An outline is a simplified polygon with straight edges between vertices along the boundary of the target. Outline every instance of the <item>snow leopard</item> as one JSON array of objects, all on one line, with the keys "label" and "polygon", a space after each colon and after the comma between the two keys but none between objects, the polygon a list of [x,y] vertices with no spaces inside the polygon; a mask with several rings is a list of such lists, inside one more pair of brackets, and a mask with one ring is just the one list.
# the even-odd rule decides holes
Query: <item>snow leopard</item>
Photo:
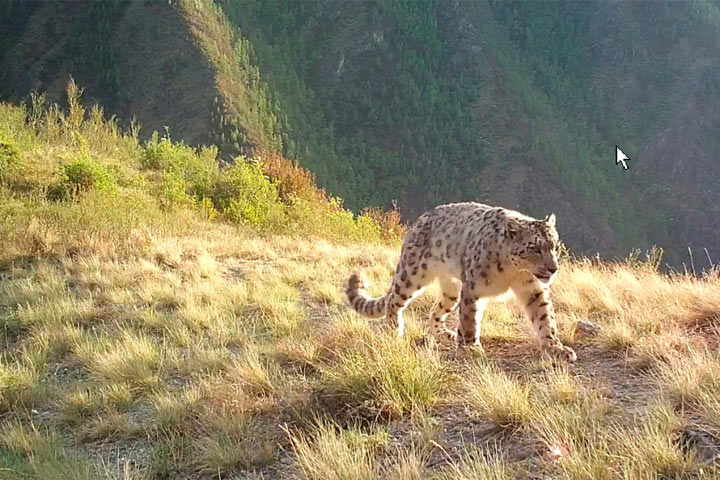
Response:
[{"label": "snow leopard", "polygon": [[[481,322],[486,302],[510,290],[521,305],[537,336],[541,349],[564,361],[575,362],[576,353],[559,340],[549,288],[558,271],[559,236],[555,226],[556,216],[551,214],[540,220],[509,209],[471,202],[441,205],[422,214],[406,233],[390,290],[382,298],[371,298],[360,275],[353,273],[348,282],[346,292],[350,306],[361,315],[372,318],[385,317],[396,326],[401,337],[404,331],[403,309],[433,281],[438,281],[442,295],[430,314],[430,333],[437,338],[452,339],[459,346],[480,344]],[[459,323],[457,329],[450,330],[446,324],[447,316],[459,306]]]}]

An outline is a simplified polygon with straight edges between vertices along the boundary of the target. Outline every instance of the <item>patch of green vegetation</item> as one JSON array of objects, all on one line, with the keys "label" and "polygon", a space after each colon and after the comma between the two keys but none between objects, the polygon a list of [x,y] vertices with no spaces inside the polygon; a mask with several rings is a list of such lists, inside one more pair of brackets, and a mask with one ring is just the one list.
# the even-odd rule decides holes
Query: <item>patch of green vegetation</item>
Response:
[{"label": "patch of green vegetation", "polygon": [[[298,160],[316,174],[321,185],[344,198],[353,210],[368,205],[389,205],[391,199],[412,200],[406,209],[415,212],[424,206],[472,195],[469,185],[455,182],[458,172],[477,174],[485,163],[484,139],[477,135],[471,120],[471,108],[476,89],[469,70],[459,78],[449,68],[450,49],[439,24],[443,2],[433,1],[356,2],[342,8],[319,1],[303,2],[282,1],[262,2],[251,0],[223,5],[222,9],[233,25],[241,28],[235,32],[248,38],[256,53],[254,57],[272,94],[286,155]],[[425,185],[422,199],[413,194],[418,185]],[[448,178],[436,178],[437,171],[452,173]],[[461,167],[456,160],[461,158],[473,159]],[[317,21],[328,29],[317,29]],[[432,161],[433,169],[425,168]]]},{"label": "patch of green vegetation", "polygon": [[[2,143],[2,208],[6,221],[0,227],[7,229],[10,236],[19,235],[19,228],[32,222],[25,212],[32,211],[36,228],[32,249],[43,250],[54,241],[60,229],[76,237],[91,228],[102,235],[118,234],[120,238],[150,219],[154,222],[164,217],[179,227],[184,223],[170,220],[170,216],[185,212],[196,218],[220,218],[256,231],[280,233],[303,233],[341,240],[381,242],[398,240],[397,220],[372,212],[357,216],[343,208],[339,200],[327,197],[311,183],[313,178],[293,166],[283,167],[285,159],[275,158],[272,165],[281,180],[275,181],[266,174],[261,158],[236,157],[233,164],[221,169],[217,161],[218,150],[214,147],[196,149],[156,133],[144,144],[139,142],[136,130],[120,131],[113,119],[105,120],[100,109],[95,108],[88,112],[80,103],[81,90],[71,81],[68,87],[68,109],[65,114],[57,105],[46,106],[42,97],[35,96],[31,110],[0,104],[0,117],[7,120],[0,128]],[[55,202],[44,202],[45,197]]]},{"label": "patch of green vegetation", "polygon": [[[86,7],[74,12],[73,34],[67,47],[68,53],[74,58],[73,67],[73,74],[86,84],[92,83],[93,91],[102,92],[107,101],[106,108],[113,108],[129,99],[122,81],[119,62],[121,46],[115,42],[110,41],[113,37],[115,23],[122,15],[131,2],[123,0],[109,0],[100,2],[90,2]],[[93,28],[86,27],[93,24]]]},{"label": "patch of green vegetation", "polygon": [[[61,16],[57,50],[39,62],[48,73],[30,72],[30,77],[46,86],[71,71],[111,111],[130,117],[130,99],[166,88],[166,98],[180,97],[177,110],[136,112],[155,128],[165,124],[185,135],[184,141],[215,143],[223,160],[262,158],[264,172],[277,187],[282,202],[298,210],[292,215],[312,224],[313,218],[303,213],[317,199],[314,179],[356,212],[367,206],[397,204],[407,219],[436,204],[462,200],[500,202],[538,216],[551,206],[577,224],[575,201],[590,223],[603,219],[601,241],[576,231],[594,231],[595,225],[568,225],[571,246],[620,257],[635,248],[665,245],[669,262],[677,265],[689,234],[712,246],[712,235],[701,228],[685,228],[702,222],[702,207],[718,195],[713,185],[688,193],[693,202],[681,202],[672,183],[622,175],[609,167],[607,145],[620,144],[631,153],[641,151],[672,125],[675,111],[709,116],[716,106],[698,107],[695,98],[718,98],[720,79],[711,56],[718,43],[720,10],[710,0],[649,5],[594,1],[506,2],[494,0],[447,3],[439,0],[411,0],[330,2],[285,0],[216,2],[209,0],[181,0],[162,5],[114,0],[96,3],[71,17],[65,4],[45,10]],[[192,183],[196,172],[189,146],[181,164],[143,167],[162,171],[161,204],[203,205],[209,217],[223,212],[208,192],[209,176]],[[169,40],[156,61],[169,85],[138,85],[138,78],[123,73],[121,65],[133,60],[117,46],[116,38],[131,24],[144,45]],[[36,6],[12,0],[0,14],[14,21],[0,38],[5,45],[31,48],[20,37],[41,18],[30,19]],[[25,96],[22,71],[13,51],[2,61],[12,67],[7,95]],[[175,81],[183,73],[206,71],[194,83],[210,85],[201,93]],[[699,135],[703,152],[720,149],[709,126]],[[245,208],[235,205],[232,216],[270,224]],[[190,60],[167,52],[181,43],[196,50]],[[182,117],[189,109],[199,113],[188,127]],[[327,213],[340,225],[346,221],[331,208]],[[600,18],[615,22],[616,28],[606,29]],[[156,155],[166,146],[156,137]],[[626,204],[644,204],[642,214]],[[517,188],[535,180],[539,188]],[[278,169],[274,157],[288,159]],[[289,200],[288,189],[300,199]],[[167,19],[160,30],[152,27]],[[13,137],[23,153],[22,141]]]},{"label": "patch of green vegetation", "polygon": [[266,84],[260,80],[260,73],[253,60],[254,54],[252,46],[245,38],[234,33],[221,8],[210,0],[181,0],[178,4],[181,14],[187,19],[190,33],[215,68],[216,76],[216,85],[220,94],[215,98],[212,110],[212,138],[230,158],[236,155],[245,154],[249,155],[258,149],[268,152],[280,151],[282,142],[276,116],[277,110],[271,98]]},{"label": "patch of green vegetation", "polygon": [[[488,164],[541,172],[540,189],[551,188],[582,200],[585,210],[608,221],[615,245],[611,254],[622,255],[636,247],[648,248],[655,242],[672,248],[667,259],[678,264],[679,224],[665,187],[646,180],[639,189],[627,175],[621,176],[606,163],[610,141],[636,153],[670,122],[670,115],[685,100],[686,85],[695,83],[691,56],[678,54],[679,44],[691,37],[701,44],[712,43],[717,8],[707,2],[660,5],[612,5],[595,1],[577,5],[570,2],[459,2],[451,8],[436,0],[344,3],[240,0],[218,4],[236,38],[242,38],[243,52],[262,78],[257,84],[272,107],[266,114],[281,135],[283,153],[316,173],[320,185],[343,197],[351,209],[398,202],[409,219],[432,205],[461,200],[491,201],[503,187],[486,184]],[[520,208],[536,215],[547,209],[547,197],[519,192]],[[718,97],[712,70],[703,66],[702,87],[692,89],[701,97]],[[598,18],[614,18],[622,24],[614,29],[599,28]],[[627,202],[644,204],[643,213],[625,207]],[[581,244],[573,237],[573,247],[597,249],[597,245]]]},{"label": "patch of green vegetation", "polygon": [[51,198],[58,199],[75,199],[83,194],[94,190],[100,192],[108,192],[114,190],[117,186],[115,181],[110,172],[101,164],[85,156],[82,156],[76,160],[62,166],[60,174],[61,180],[50,192]]},{"label": "patch of green vegetation", "polygon": [[13,142],[4,140],[5,139],[0,138],[0,183],[4,176],[8,174],[9,170],[18,164],[20,160],[20,152],[17,146]]},{"label": "patch of green vegetation", "polygon": [[4,423],[0,436],[0,471],[3,477],[11,480],[52,478],[59,480],[90,480],[96,478],[99,473],[87,459],[69,452],[62,443],[61,439],[55,433],[39,430],[32,426],[28,427],[16,421]]}]

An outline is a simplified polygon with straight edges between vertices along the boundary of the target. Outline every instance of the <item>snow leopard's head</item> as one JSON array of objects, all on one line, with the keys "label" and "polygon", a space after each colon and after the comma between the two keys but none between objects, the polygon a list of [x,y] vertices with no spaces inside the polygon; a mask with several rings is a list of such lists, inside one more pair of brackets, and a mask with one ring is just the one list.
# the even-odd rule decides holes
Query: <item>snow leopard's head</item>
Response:
[{"label": "snow leopard's head", "polygon": [[550,283],[558,268],[558,252],[560,243],[559,236],[555,227],[555,214],[547,215],[543,220],[525,219],[507,219],[506,238],[512,242],[510,253],[510,260],[518,269],[528,271],[543,283]]}]

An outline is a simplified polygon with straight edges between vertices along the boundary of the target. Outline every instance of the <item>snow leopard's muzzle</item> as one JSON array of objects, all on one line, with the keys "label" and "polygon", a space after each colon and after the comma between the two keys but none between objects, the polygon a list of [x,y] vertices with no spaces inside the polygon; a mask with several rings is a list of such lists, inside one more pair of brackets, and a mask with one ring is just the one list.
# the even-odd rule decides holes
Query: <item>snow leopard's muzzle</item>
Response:
[{"label": "snow leopard's muzzle", "polygon": [[535,277],[543,283],[550,284],[554,278],[557,271],[557,266],[547,267],[541,269],[535,273]]}]

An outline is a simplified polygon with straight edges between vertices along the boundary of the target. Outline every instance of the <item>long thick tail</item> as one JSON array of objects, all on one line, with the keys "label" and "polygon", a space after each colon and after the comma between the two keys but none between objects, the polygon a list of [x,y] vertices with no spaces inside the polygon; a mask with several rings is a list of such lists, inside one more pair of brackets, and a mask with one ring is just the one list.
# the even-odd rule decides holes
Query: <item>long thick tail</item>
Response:
[{"label": "long thick tail", "polygon": [[351,306],[357,313],[370,318],[379,318],[384,316],[386,312],[387,303],[390,297],[390,293],[380,298],[373,298],[368,295],[365,290],[365,284],[358,274],[353,274],[348,281],[348,286],[346,291],[347,297]]}]

